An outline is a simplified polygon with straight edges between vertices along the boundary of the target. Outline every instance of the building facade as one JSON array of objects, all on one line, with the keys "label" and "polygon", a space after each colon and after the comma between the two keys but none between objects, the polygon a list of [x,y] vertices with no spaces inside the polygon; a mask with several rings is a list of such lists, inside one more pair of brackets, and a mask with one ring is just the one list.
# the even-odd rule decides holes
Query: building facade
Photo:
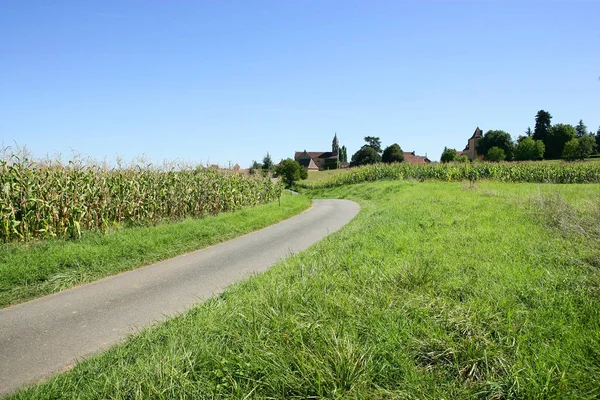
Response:
[{"label": "building facade", "polygon": [[309,152],[305,150],[303,151],[296,151],[294,158],[301,165],[309,170],[322,170],[339,168],[339,142],[336,134],[335,133],[332,143],[332,147],[331,151],[324,152],[322,151],[313,151]]}]

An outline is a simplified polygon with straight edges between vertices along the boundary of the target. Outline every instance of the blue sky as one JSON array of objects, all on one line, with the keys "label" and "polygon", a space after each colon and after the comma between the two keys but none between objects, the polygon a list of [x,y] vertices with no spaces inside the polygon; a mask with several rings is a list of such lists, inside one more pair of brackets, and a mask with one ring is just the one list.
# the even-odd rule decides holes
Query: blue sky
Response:
[{"label": "blue sky", "polygon": [[384,146],[397,142],[404,149],[438,159],[445,145],[461,150],[477,126],[485,130],[502,129],[517,137],[533,124],[537,110],[549,110],[555,122],[576,124],[581,118],[594,133],[600,125],[600,1],[281,1],[103,0],[94,1],[0,0],[0,143],[26,146],[37,157],[58,152],[68,159],[72,150],[99,159],[115,160],[116,155],[129,159],[143,154],[155,163],[172,160],[249,166],[252,160],[261,160],[268,150],[275,161],[293,156],[295,150],[329,150],[334,132],[351,155],[363,144],[363,136],[379,136]]}]

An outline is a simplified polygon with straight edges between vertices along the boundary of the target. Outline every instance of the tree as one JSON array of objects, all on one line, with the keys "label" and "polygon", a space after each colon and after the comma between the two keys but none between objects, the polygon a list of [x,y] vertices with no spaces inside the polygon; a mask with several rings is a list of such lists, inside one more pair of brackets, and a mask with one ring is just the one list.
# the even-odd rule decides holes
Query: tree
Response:
[{"label": "tree", "polygon": [[323,167],[325,170],[329,170],[338,169],[339,167],[339,159],[331,158],[327,158],[329,159],[325,159]]},{"label": "tree", "polygon": [[347,162],[347,148],[344,146],[342,146],[340,150],[340,153],[339,158],[340,162]]},{"label": "tree", "polygon": [[565,144],[576,137],[576,132],[573,126],[568,124],[555,124],[551,129],[545,141],[546,149],[544,158],[549,159],[557,159],[561,158]]},{"label": "tree", "polygon": [[404,154],[400,146],[396,142],[386,148],[383,152],[382,156],[382,160],[384,163],[403,162],[404,160]]},{"label": "tree", "polygon": [[502,161],[506,159],[506,155],[505,150],[501,148],[496,146],[493,146],[493,147],[489,149],[485,156],[486,160],[494,162],[498,162]]},{"label": "tree", "polygon": [[563,158],[570,161],[579,160],[583,160],[588,157],[592,154],[596,147],[595,137],[588,135],[578,138],[574,138],[567,142],[564,147],[562,155]]},{"label": "tree", "polygon": [[600,152],[600,127],[599,127],[597,132],[595,136],[596,146],[597,152]]},{"label": "tree", "polygon": [[576,127],[575,126],[576,136],[578,138],[580,138],[587,135],[587,127],[583,122],[581,119],[580,120]]},{"label": "tree", "polygon": [[273,168],[273,163],[269,153],[267,152],[266,156],[263,158],[262,169],[267,172],[272,170]]},{"label": "tree", "polygon": [[381,162],[381,157],[377,151],[372,147],[368,145],[363,145],[360,150],[357,151],[352,157],[351,162],[351,166],[357,166],[362,165],[373,164]]},{"label": "tree", "polygon": [[518,143],[515,149],[515,160],[539,160],[543,158],[545,150],[545,144],[540,140],[534,140],[530,137],[523,137],[523,136],[519,138]]},{"label": "tree", "polygon": [[549,133],[552,126],[551,121],[552,117],[549,112],[543,110],[539,110],[535,118],[536,123],[535,124],[533,135],[533,140],[541,140],[545,142],[546,137]]},{"label": "tree", "polygon": [[596,151],[598,147],[596,143],[595,137],[591,135],[585,135],[579,139],[579,155],[584,159],[588,157]]},{"label": "tree", "polygon": [[488,151],[493,147],[498,147],[502,149],[504,153],[507,160],[513,160],[514,145],[511,138],[510,134],[504,131],[500,130],[488,130],[479,141],[477,146],[477,150],[478,154],[483,154],[486,159]]},{"label": "tree", "polygon": [[462,156],[457,156],[454,160],[454,162],[459,163],[468,163],[470,162],[469,158],[465,155],[460,155]]},{"label": "tree", "polygon": [[526,131],[525,132],[525,133],[527,137],[531,137],[533,134],[530,127],[528,127]]},{"label": "tree", "polygon": [[259,163],[255,160],[253,160],[252,164],[249,169],[249,173],[252,175],[256,174],[258,171],[262,169],[262,164]]},{"label": "tree", "polygon": [[308,175],[307,170],[303,167],[296,161],[289,158],[285,160],[282,160],[275,170],[275,175],[279,177],[283,180],[287,187],[291,187],[294,182],[302,179],[306,179]]},{"label": "tree", "polygon": [[373,148],[377,153],[381,153],[382,151],[380,138],[378,137],[366,136],[368,137],[364,137],[364,139],[367,143],[367,145]]},{"label": "tree", "polygon": [[442,163],[446,163],[450,162],[455,161],[455,160],[457,156],[457,151],[454,149],[452,149],[445,147],[441,155],[440,160]]}]

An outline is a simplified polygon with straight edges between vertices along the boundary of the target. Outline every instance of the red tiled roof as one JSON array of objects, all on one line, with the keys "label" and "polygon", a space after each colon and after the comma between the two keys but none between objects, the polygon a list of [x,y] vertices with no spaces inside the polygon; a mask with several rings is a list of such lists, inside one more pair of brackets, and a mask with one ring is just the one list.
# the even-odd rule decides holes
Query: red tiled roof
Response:
[{"label": "red tiled roof", "polygon": [[425,156],[420,156],[415,154],[415,152],[404,152],[404,161],[408,163],[427,163],[432,162]]}]

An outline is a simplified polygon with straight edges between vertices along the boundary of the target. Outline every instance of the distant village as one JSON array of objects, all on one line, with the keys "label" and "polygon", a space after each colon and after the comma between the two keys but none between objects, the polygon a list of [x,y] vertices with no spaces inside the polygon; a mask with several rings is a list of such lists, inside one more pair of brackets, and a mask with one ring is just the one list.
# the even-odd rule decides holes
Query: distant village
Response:
[{"label": "distant village", "polygon": [[[351,164],[347,159],[345,147],[340,148],[337,134],[335,134],[332,143],[331,151],[309,151],[305,150],[301,151],[296,151],[293,159],[309,171],[315,171],[342,168],[349,168]],[[408,163],[417,164],[431,163],[427,156],[417,155],[415,151],[410,152],[403,152],[403,161]]]}]

